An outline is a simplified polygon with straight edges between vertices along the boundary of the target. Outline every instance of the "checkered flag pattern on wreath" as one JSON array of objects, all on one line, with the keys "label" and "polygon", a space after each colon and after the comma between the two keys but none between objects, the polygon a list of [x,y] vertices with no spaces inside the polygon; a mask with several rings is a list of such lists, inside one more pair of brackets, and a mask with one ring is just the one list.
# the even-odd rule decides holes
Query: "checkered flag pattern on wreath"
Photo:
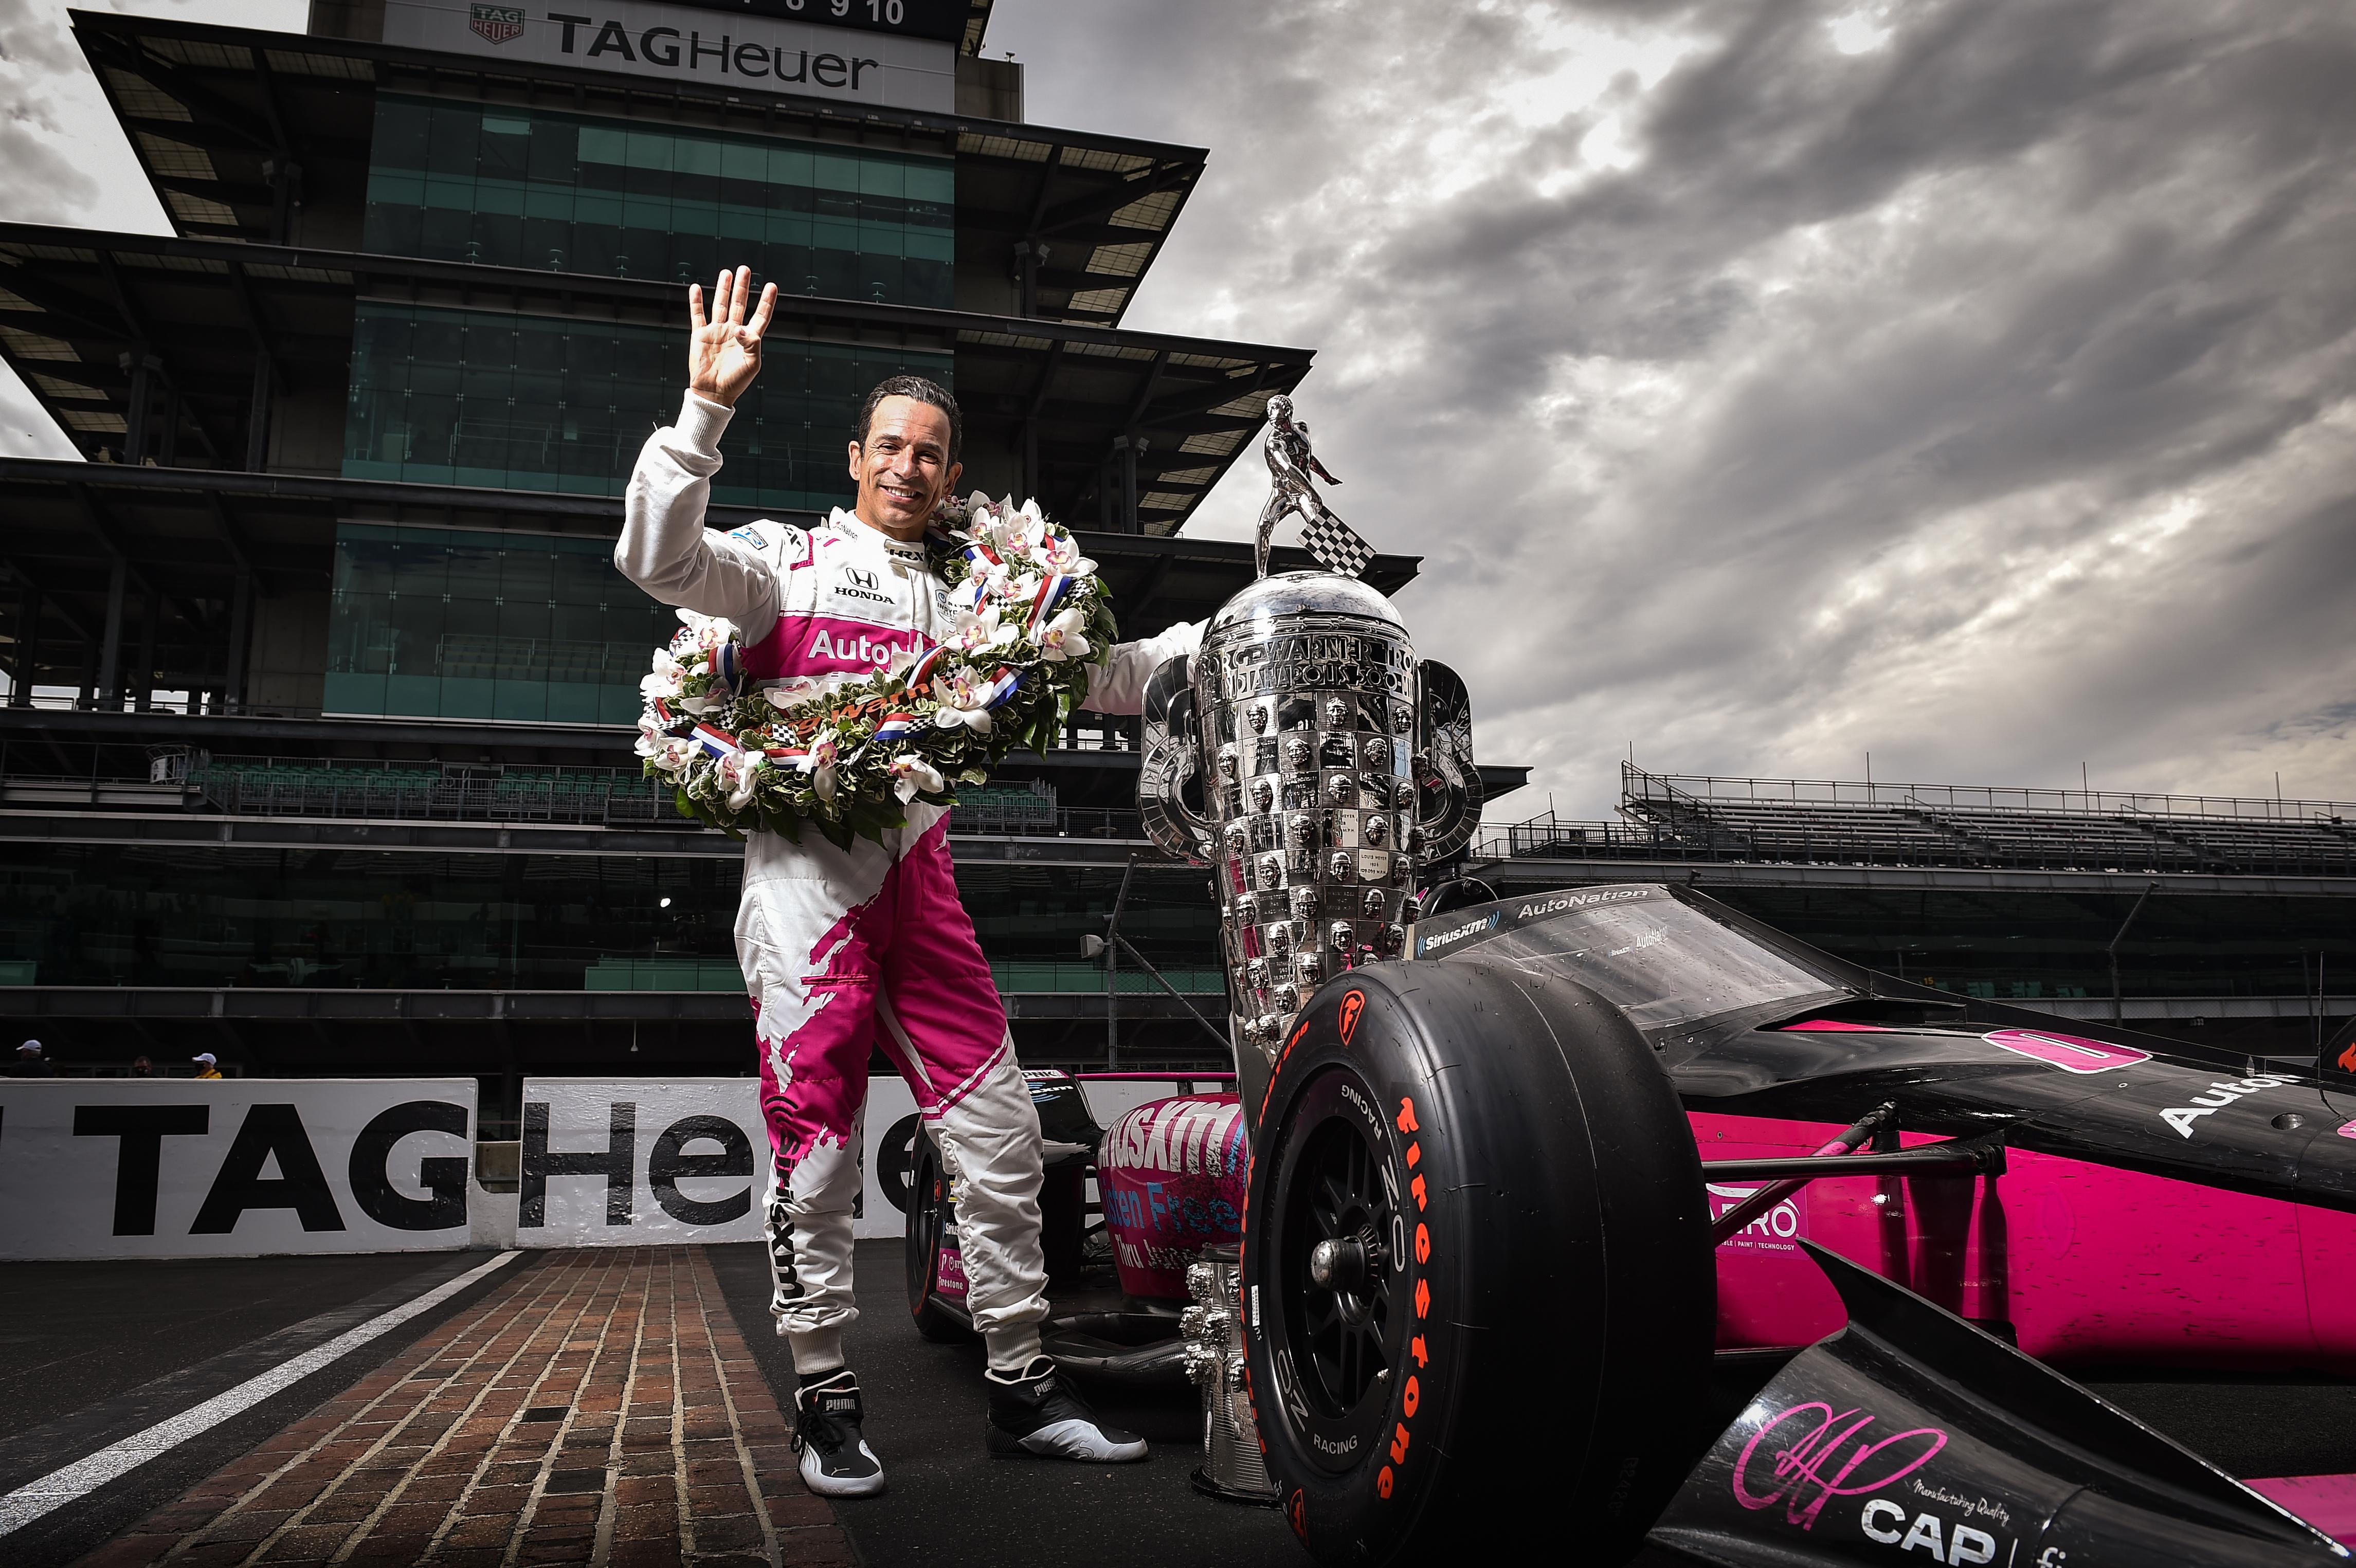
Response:
[{"label": "checkered flag pattern on wreath", "polygon": [[1376,554],[1375,549],[1339,518],[1327,513],[1304,518],[1303,543],[1311,554],[1328,570],[1355,579]]}]

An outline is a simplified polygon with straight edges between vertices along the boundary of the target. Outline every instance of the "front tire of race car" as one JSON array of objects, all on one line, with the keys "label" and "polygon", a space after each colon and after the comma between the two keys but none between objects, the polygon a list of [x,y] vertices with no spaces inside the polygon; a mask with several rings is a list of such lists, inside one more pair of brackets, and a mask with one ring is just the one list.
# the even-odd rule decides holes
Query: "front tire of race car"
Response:
[{"label": "front tire of race car", "polygon": [[1576,983],[1470,961],[1371,965],[1329,982],[1301,1017],[1271,1077],[1253,1155],[1243,1259],[1249,1386],[1280,1503],[1295,1531],[1323,1562],[1360,1564],[1478,1561],[1549,1536],[1580,1562],[1618,1563],[1632,1554],[1708,1441],[1691,1421],[1708,1391],[1715,1317],[1715,1276],[1699,1158],[1673,1089],[1644,1040],[1618,1009]]}]

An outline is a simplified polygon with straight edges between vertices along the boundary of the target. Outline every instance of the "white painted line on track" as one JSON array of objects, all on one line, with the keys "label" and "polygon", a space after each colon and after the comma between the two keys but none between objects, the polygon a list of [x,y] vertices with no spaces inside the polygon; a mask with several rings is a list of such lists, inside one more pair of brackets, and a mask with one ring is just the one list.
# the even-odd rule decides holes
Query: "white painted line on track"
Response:
[{"label": "white painted line on track", "polygon": [[15,1531],[288,1388],[410,1319],[434,1308],[520,1255],[510,1250],[180,1413],[142,1430],[0,1497],[0,1537]]}]

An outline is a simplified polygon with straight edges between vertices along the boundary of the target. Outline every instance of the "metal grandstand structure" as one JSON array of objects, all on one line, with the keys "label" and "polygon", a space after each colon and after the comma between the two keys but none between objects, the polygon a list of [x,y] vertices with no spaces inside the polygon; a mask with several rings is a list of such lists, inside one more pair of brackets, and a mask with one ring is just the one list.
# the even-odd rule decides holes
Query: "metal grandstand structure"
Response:
[{"label": "metal grandstand structure", "polygon": [[1620,821],[1574,821],[1547,814],[1487,833],[1475,848],[1475,859],[1626,859],[2272,875],[2356,875],[2356,803],[2001,786],[1655,774],[1623,763]]}]

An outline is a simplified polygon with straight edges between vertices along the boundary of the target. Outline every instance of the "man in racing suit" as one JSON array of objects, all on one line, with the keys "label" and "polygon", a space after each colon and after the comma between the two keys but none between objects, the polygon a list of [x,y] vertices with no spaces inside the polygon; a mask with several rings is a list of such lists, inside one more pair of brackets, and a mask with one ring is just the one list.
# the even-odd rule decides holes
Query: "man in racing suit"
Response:
[{"label": "man in racing suit", "polygon": [[[1042,1135],[991,976],[955,885],[945,808],[911,802],[905,827],[841,850],[812,830],[797,846],[772,833],[749,837],[735,941],[755,1015],[763,1103],[780,1179],[767,1214],[778,1332],[789,1341],[800,1386],[797,1442],[804,1478],[821,1494],[862,1495],[882,1489],[882,1468],[858,1431],[864,1412],[842,1352],[842,1329],[853,1319],[851,1205],[860,1189],[861,1117],[872,1044],[904,1075],[953,1180],[971,1317],[988,1349],[991,1449],[1099,1460],[1143,1458],[1143,1441],[1100,1426],[1040,1353],[1045,1273],[1039,1237]],[[921,543],[926,523],[958,479],[958,413],[948,392],[915,378],[894,378],[871,393],[848,451],[858,502],[811,529],[764,520],[723,535],[701,526],[723,432],[755,373],[776,291],[770,284],[747,325],[748,271],[720,275],[707,321],[700,287],[691,290],[691,379],[678,423],[650,436],[631,475],[616,567],[662,603],[733,621],[743,631],[744,671],[762,682],[877,669],[899,651],[922,653],[948,633],[957,613]],[[1149,641],[1119,645],[1092,680],[1087,707],[1110,713],[1139,712],[1145,681],[1164,659],[1194,651],[1201,627],[1181,624]]]}]

